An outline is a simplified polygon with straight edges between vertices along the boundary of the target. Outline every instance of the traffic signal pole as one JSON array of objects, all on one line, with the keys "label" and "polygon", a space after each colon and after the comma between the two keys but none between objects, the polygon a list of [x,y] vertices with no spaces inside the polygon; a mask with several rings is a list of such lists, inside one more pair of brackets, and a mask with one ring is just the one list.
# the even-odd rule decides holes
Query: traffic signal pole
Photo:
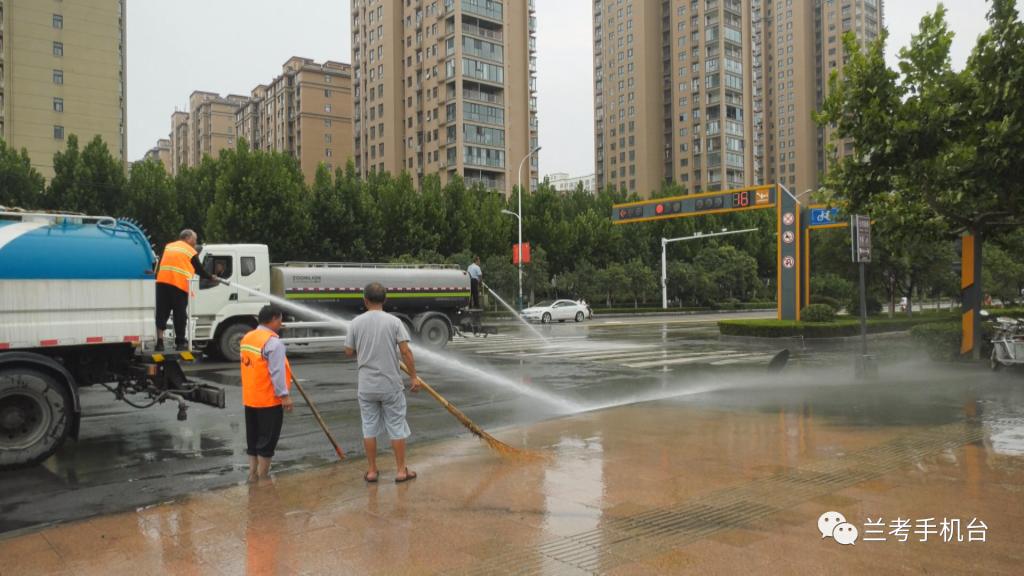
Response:
[{"label": "traffic signal pole", "polygon": [[753,232],[758,230],[758,227],[734,231],[729,231],[724,228],[721,232],[713,233],[709,233],[697,232],[690,236],[674,238],[661,238],[661,244],[662,248],[661,257],[661,273],[662,305],[663,309],[668,309],[667,284],[667,246],[671,243],[686,241],[704,238],[708,238],[738,234]]}]

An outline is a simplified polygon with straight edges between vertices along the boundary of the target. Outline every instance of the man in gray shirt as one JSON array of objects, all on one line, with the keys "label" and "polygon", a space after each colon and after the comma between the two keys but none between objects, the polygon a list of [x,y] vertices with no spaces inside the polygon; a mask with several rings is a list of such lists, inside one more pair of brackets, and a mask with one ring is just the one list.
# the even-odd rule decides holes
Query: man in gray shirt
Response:
[{"label": "man in gray shirt", "polygon": [[411,391],[416,392],[423,387],[416,373],[415,363],[409,344],[409,333],[401,320],[383,311],[387,291],[380,283],[374,282],[364,288],[364,304],[367,311],[353,320],[349,326],[345,346],[346,356],[356,356],[358,372],[358,399],[362,421],[364,444],[369,468],[363,478],[369,483],[378,482],[379,476],[376,461],[377,436],[384,430],[388,432],[396,459],[396,484],[416,478],[416,473],[408,469],[405,463],[406,441],[411,432],[406,420],[406,405],[399,361],[404,361],[411,378]]}]

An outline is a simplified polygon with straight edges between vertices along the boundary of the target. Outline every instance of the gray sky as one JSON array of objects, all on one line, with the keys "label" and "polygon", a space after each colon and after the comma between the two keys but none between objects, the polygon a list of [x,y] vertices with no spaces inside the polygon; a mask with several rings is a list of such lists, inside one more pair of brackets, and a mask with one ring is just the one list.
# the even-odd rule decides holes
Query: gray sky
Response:
[{"label": "gray sky", "polygon": [[[351,61],[349,0],[132,0],[128,2],[128,78],[129,160],[138,159],[170,130],[170,114],[177,108],[187,110],[188,95],[194,90],[247,94],[256,85],[273,79],[289,56],[297,55],[321,60]],[[538,0],[538,88],[541,152],[541,173],[564,172],[579,175],[593,172],[592,45],[591,0]],[[948,20],[956,34],[953,46],[954,67],[962,67],[977,37],[985,28],[984,16],[989,3],[978,0],[947,0]],[[886,0],[884,22],[890,31],[889,60],[894,64],[897,49],[907,44],[922,15],[935,9],[935,0]]]}]

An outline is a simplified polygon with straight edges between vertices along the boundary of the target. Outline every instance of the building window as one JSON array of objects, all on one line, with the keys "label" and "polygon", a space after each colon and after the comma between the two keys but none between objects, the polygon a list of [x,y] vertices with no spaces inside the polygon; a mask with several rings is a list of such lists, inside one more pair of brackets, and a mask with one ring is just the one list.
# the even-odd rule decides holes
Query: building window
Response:
[{"label": "building window", "polygon": [[63,71],[58,69],[53,69],[53,84],[63,84],[64,80]]},{"label": "building window", "polygon": [[327,103],[329,104],[325,104],[325,112],[329,112],[328,113],[332,111],[332,107],[331,104]]},{"label": "building window", "polygon": [[332,149],[328,148],[326,149],[325,150],[325,156],[328,157],[332,157]]},{"label": "building window", "polygon": [[58,29],[63,29],[63,16],[60,14],[53,14],[52,19],[52,24],[53,28]]},{"label": "building window", "polygon": [[53,135],[54,139],[63,140],[64,138],[64,126],[60,125],[53,125]]},{"label": "building window", "polygon": [[53,97],[53,110],[56,112],[64,112],[64,103],[63,98],[57,97]]},{"label": "building window", "polygon": [[52,47],[53,55],[58,57],[62,57],[64,51],[63,47],[63,43],[61,42],[54,41]]},{"label": "building window", "polygon": [[329,128],[332,126],[332,120],[330,119],[325,119],[324,122],[324,127]]},{"label": "building window", "polygon": [[325,143],[329,144],[332,143],[332,134],[325,134]]},{"label": "building window", "polygon": [[331,97],[331,90],[329,89],[325,89],[324,92],[324,96],[328,98]]}]

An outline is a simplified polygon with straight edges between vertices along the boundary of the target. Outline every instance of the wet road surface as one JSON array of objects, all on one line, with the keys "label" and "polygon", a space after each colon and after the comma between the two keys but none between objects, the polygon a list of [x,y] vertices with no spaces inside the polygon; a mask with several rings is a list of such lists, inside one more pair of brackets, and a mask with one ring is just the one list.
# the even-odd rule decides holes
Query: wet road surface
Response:
[{"label": "wet road surface", "polygon": [[[503,562],[522,562],[528,573],[602,573],[660,557],[651,547],[680,548],[697,567],[711,560],[688,556],[696,549],[772,547],[777,535],[797,548],[820,541],[795,535],[807,527],[779,518],[780,510],[799,510],[801,517],[822,506],[843,508],[860,519],[866,514],[978,517],[988,522],[990,541],[968,551],[1002,551],[986,561],[996,569],[1021,553],[999,547],[1023,537],[1019,487],[1024,481],[1024,381],[1019,374],[996,375],[964,367],[934,369],[895,339],[875,338],[871,344],[883,362],[880,382],[854,382],[848,352],[798,352],[786,372],[770,376],[762,369],[775,348],[718,340],[712,325],[691,319],[614,324],[562,325],[546,328],[555,346],[544,346],[523,333],[453,341],[449,351],[461,362],[496,371],[526,385],[543,387],[590,411],[570,416],[562,406],[543,405],[511,389],[467,380],[449,367],[424,364],[422,375],[478,423],[512,445],[525,444],[554,455],[542,464],[522,465],[498,462],[472,439],[432,441],[465,435],[456,422],[426,396],[410,400],[410,422],[416,442],[410,459],[434,477],[422,504],[383,484],[374,504],[361,486],[362,461],[332,467],[333,452],[304,408],[287,418],[275,470],[308,472],[279,475],[278,485],[311,481],[316,497],[275,496],[272,508],[307,519],[333,510],[322,526],[351,531],[352,513],[360,523],[404,513],[406,556],[428,544],[415,534],[438,510],[482,522],[499,533],[522,531],[506,559],[491,542],[419,565],[417,573],[458,568],[473,572]],[[229,410],[194,407],[187,423],[175,422],[173,409],[138,412],[107,401],[106,391],[87,391],[83,438],[36,469],[1,475],[0,530],[30,532],[31,527],[140,507],[240,482],[245,475],[237,374],[233,365],[205,364],[193,374],[229,389]],[[354,365],[337,355],[294,355],[295,369],[348,453],[358,457],[359,422],[354,400]],[[154,522],[145,545],[179,549],[183,542],[166,543],[161,525],[188,517],[199,527],[218,523],[198,509],[208,504],[241,507],[252,525],[264,519],[244,487],[186,499],[182,507],[157,507],[138,516]],[[219,563],[188,548],[189,560],[226,574],[247,561],[246,534],[235,531],[234,549]],[[47,552],[55,540],[45,533],[0,541],[0,549],[30,540]],[[623,539],[622,546],[598,546],[639,526],[655,535]],[[844,559],[873,543],[825,551],[823,558]],[[358,555],[351,573],[387,571]],[[644,515],[663,516],[671,527],[659,536]],[[709,516],[711,529],[688,525],[683,519]],[[455,496],[474,499],[473,506],[452,504]],[[62,562],[85,552],[57,553]]]}]

